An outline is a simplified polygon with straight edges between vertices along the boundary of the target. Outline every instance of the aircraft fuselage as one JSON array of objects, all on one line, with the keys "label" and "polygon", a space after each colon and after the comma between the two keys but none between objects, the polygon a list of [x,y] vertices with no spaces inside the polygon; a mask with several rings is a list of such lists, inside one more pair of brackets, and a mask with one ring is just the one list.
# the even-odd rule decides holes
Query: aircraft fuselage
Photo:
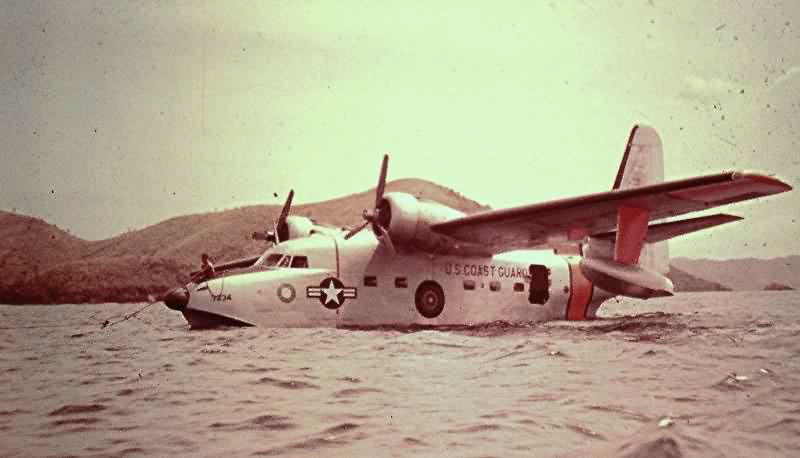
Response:
[{"label": "aircraft fuselage", "polygon": [[584,319],[593,317],[602,301],[612,296],[592,286],[581,274],[577,264],[579,258],[555,255],[550,251],[516,251],[493,256],[454,256],[402,251],[391,255],[370,232],[349,240],[322,234],[281,243],[267,251],[256,265],[248,271],[189,285],[189,300],[182,312],[193,327],[204,327],[216,324],[246,324],[267,327],[360,327],[467,326],[497,321],[516,322],[546,321],[556,319]]}]

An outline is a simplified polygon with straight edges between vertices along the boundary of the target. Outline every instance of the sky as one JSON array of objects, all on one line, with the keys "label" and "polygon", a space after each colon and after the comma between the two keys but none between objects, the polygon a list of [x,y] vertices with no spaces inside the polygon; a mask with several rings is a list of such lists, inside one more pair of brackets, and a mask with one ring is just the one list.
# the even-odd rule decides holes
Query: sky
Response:
[{"label": "sky", "polygon": [[[800,3],[789,1],[591,1],[395,2],[343,1],[108,2],[0,0],[0,208],[39,217],[89,241],[106,238],[178,215],[279,202],[292,187],[299,203],[335,198],[375,186],[382,153],[390,153],[389,179],[416,177],[439,183],[496,209],[611,189],[631,125],[644,122],[658,129],[664,145],[666,178],[680,178],[729,170],[757,170],[773,173],[796,188],[800,181]],[[800,255],[800,191],[723,208],[744,217],[748,220],[671,241],[672,256],[725,258]]]}]

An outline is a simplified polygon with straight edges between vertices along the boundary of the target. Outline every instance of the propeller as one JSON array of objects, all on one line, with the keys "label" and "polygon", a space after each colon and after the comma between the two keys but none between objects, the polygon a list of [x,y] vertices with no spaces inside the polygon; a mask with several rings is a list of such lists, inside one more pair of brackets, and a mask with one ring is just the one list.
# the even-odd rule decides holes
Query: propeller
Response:
[{"label": "propeller", "polygon": [[396,250],[386,229],[381,223],[381,219],[387,220],[390,216],[390,208],[383,198],[385,188],[389,157],[385,153],[382,163],[378,183],[376,189],[376,195],[374,207],[372,211],[365,209],[362,214],[364,222],[358,226],[350,230],[343,238],[350,239],[370,224],[374,232],[392,255],[396,254]]},{"label": "propeller", "polygon": [[273,230],[268,230],[264,232],[254,232],[251,237],[256,240],[262,240],[272,242],[273,244],[277,244],[288,238],[288,229],[287,220],[294,194],[294,190],[290,190],[278,219],[273,222]]}]

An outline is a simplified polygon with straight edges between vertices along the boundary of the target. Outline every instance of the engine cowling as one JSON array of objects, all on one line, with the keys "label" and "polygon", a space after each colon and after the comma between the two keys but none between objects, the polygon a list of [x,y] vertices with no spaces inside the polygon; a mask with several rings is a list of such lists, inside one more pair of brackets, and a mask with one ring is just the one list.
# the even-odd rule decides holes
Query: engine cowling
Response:
[{"label": "engine cowling", "polygon": [[282,227],[278,226],[278,236],[280,241],[284,241],[306,237],[310,235],[315,226],[312,220],[306,217],[292,215],[286,218],[286,224]]},{"label": "engine cowling", "polygon": [[384,195],[378,206],[377,224],[387,230],[393,242],[401,244],[413,245],[425,250],[434,252],[445,249],[452,241],[445,236],[432,232],[429,226],[463,216],[464,213],[437,203],[428,201],[422,201],[410,194],[399,192],[392,192]]},{"label": "engine cowling", "polygon": [[342,229],[333,226],[319,225],[310,218],[299,216],[288,216],[286,222],[285,228],[278,227],[278,232],[280,241],[290,240],[307,237],[316,233],[337,236],[342,233]]}]

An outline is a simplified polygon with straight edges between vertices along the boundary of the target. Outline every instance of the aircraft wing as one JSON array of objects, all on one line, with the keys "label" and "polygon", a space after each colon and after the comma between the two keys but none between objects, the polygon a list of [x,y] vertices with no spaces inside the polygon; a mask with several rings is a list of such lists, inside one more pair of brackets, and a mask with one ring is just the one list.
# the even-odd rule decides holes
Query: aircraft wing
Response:
[{"label": "aircraft wing", "polygon": [[580,241],[586,236],[603,234],[616,229],[618,208],[631,207],[649,210],[649,221],[671,217],[718,206],[784,192],[793,188],[777,179],[756,173],[738,172],[727,172],[717,174],[666,182],[634,188],[618,189],[606,192],[475,214],[432,225],[431,230],[463,242],[482,245],[494,252],[528,248],[543,248],[572,241]]}]

